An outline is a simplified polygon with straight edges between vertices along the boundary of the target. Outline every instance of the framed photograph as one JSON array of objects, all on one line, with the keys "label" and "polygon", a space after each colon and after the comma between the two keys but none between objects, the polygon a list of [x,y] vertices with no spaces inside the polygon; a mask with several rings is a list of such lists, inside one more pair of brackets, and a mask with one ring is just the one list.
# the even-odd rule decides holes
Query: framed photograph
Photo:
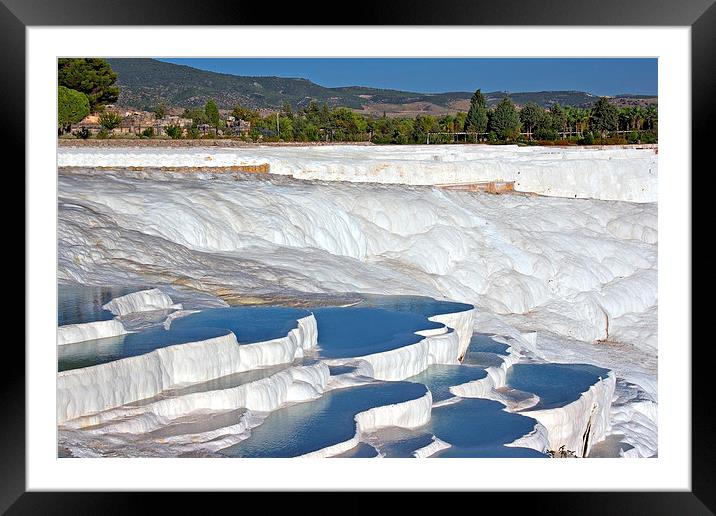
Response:
[{"label": "framed photograph", "polygon": [[297,9],[215,2],[91,3],[2,0],[3,84],[7,144],[26,164],[26,341],[4,380],[6,414],[1,508],[9,513],[126,512],[141,503],[134,491],[482,491],[552,513],[714,514],[712,429],[704,416],[705,371],[691,338],[691,169],[705,155],[713,110],[716,8],[711,1],[602,3],[501,4],[464,2],[444,7],[394,2],[374,14],[358,8],[349,25]]}]

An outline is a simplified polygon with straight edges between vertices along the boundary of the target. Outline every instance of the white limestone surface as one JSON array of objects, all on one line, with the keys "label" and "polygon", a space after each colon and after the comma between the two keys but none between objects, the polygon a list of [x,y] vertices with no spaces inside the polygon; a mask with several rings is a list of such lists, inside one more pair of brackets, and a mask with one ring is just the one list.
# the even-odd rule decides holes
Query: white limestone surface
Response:
[{"label": "white limestone surface", "polygon": [[[654,353],[657,297],[656,205],[556,198],[484,195],[404,186],[345,183],[289,183],[252,179],[204,178],[183,174],[136,177],[125,174],[87,171],[59,174],[60,203],[58,213],[59,277],[73,282],[126,282],[127,277],[146,282],[187,284],[198,290],[251,296],[330,292],[424,295],[469,303],[484,312],[510,316],[515,325],[583,341],[619,339]],[[454,323],[465,347],[467,332]]]},{"label": "white limestone surface", "polygon": [[62,147],[58,149],[58,165],[62,167],[223,167],[237,165],[269,164],[271,173],[311,180],[408,184],[421,185],[464,183],[483,181],[514,181],[516,190],[552,196],[575,198],[591,198],[640,202],[656,202],[658,166],[656,150],[652,148],[569,148],[503,145],[365,146],[346,146],[329,147],[167,148],[94,148]]},{"label": "white limestone surface", "polygon": [[161,348],[146,354],[122,359],[94,366],[59,372],[57,382],[57,417],[59,423],[79,417],[155,396],[165,390],[185,384],[203,382],[235,373],[272,365],[288,363],[303,356],[304,351],[316,346],[317,330],[315,318],[312,314],[299,320],[297,328],[290,330],[286,337],[263,342],[239,345],[233,333],[211,339]]},{"label": "white limestone surface", "polygon": [[101,308],[108,310],[116,316],[120,316],[138,312],[169,309],[181,309],[183,305],[179,304],[175,305],[170,297],[160,290],[155,288],[132,293],[119,297],[114,298]]},{"label": "white limestone surface", "polygon": [[62,345],[89,340],[98,339],[122,335],[128,333],[121,321],[114,319],[110,320],[59,326],[57,330],[57,344]]},{"label": "white limestone surface", "polygon": [[354,374],[374,378],[378,380],[393,381],[402,380],[416,375],[422,372],[431,365],[438,364],[458,364],[460,355],[460,342],[456,332],[452,331],[442,334],[425,337],[416,343],[408,345],[387,351],[359,357],[355,359],[339,359],[326,361],[332,365],[339,365],[350,362],[359,364]]},{"label": "white limestone surface", "polygon": [[[613,432],[624,432],[635,457],[656,454],[657,256],[656,156],[654,150],[451,147],[225,149],[150,150],[60,149],[59,165],[143,166],[224,165],[270,162],[272,172],[321,181],[296,181],[282,177],[239,178],[208,174],[60,170],[59,178],[58,235],[58,276],[71,282],[102,284],[178,284],[214,294],[273,295],[349,292],[427,295],[475,304],[476,329],[509,335],[517,352],[550,361],[588,362],[608,368],[634,388],[619,384],[610,415]],[[556,197],[478,194],[411,185],[514,178],[517,188]],[[386,355],[365,363],[380,377],[407,375],[430,361],[425,342],[400,359]],[[504,370],[487,371],[489,380],[471,387],[474,396],[491,392],[504,382]],[[455,332],[423,339],[457,339],[448,345],[459,359],[466,346],[461,323],[454,322]],[[309,387],[296,385],[295,396],[311,395]],[[540,336],[538,342],[519,337],[528,331]]]},{"label": "white limestone surface", "polygon": [[349,440],[300,456],[304,458],[318,458],[331,457],[345,452],[355,447],[360,441],[362,436],[382,428],[394,426],[404,428],[416,428],[429,422],[432,408],[432,394],[428,390],[425,395],[413,400],[377,407],[359,413],[355,416],[356,426],[356,435]]},{"label": "white limestone surface", "polygon": [[614,374],[610,372],[607,376],[593,385],[573,402],[561,407],[546,409],[521,411],[520,414],[533,418],[540,422],[547,430],[550,449],[557,451],[562,445],[568,450],[574,451],[577,457],[586,457],[593,444],[603,439],[610,429],[610,414],[616,379]]},{"label": "white limestone surface", "polygon": [[[67,421],[63,426],[70,428],[80,428],[95,427],[85,431],[96,434],[120,433],[143,434],[167,425],[173,420],[195,413],[213,413],[244,408],[254,412],[269,413],[288,403],[296,403],[315,399],[322,394],[328,382],[329,374],[328,367],[320,362],[307,366],[292,367],[263,379],[226,389],[197,392],[158,400],[151,403],[116,408]],[[295,385],[309,385],[310,389],[295,389]]]}]

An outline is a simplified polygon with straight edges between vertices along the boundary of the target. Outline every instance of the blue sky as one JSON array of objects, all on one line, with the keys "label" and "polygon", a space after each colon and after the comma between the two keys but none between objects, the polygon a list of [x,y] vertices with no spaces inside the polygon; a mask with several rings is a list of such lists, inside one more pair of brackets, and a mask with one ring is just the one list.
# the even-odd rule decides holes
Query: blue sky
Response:
[{"label": "blue sky", "polygon": [[305,78],[326,87],[359,85],[427,93],[454,91],[472,91],[480,87],[483,92],[504,91],[578,90],[600,95],[612,95],[624,93],[643,94],[657,94],[657,59],[653,58],[170,58],[160,60],[207,70],[238,75],[294,77]]}]

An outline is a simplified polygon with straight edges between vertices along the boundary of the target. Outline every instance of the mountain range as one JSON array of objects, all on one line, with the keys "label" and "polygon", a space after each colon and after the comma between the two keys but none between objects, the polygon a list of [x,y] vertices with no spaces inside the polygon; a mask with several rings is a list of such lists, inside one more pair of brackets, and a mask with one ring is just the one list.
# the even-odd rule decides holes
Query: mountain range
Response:
[{"label": "mountain range", "polygon": [[[306,106],[312,101],[326,104],[330,107],[344,106],[367,114],[397,116],[414,116],[420,114],[440,115],[468,110],[472,92],[420,93],[360,86],[327,88],[306,79],[265,76],[255,77],[218,73],[146,58],[110,58],[109,63],[118,76],[117,83],[120,89],[118,105],[135,109],[152,110],[159,102],[175,108],[190,108],[203,107],[209,98],[214,99],[220,109],[231,109],[237,105],[259,110],[275,110],[288,102],[295,110]],[[597,96],[580,91],[499,92],[483,92],[489,106],[494,106],[507,95],[519,106],[532,101],[546,108],[558,103],[564,106],[587,107],[596,102]],[[657,103],[655,96],[629,94],[612,97],[612,102],[620,105]]]}]

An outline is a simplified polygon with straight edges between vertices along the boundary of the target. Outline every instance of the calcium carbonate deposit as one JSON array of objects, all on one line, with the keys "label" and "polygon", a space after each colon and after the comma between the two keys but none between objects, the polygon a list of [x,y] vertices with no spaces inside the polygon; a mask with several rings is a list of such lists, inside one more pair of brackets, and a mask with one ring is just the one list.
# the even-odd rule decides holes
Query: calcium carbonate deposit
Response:
[{"label": "calcium carbonate deposit", "polygon": [[[289,456],[374,456],[545,456],[563,445],[580,457],[615,442],[610,456],[646,457],[657,455],[657,159],[654,149],[571,149],[503,146],[325,147],[229,149],[121,149],[63,148],[59,149],[58,276],[60,284],[138,288],[100,303],[109,320],[78,320],[58,328],[58,342],[67,354],[120,356],[116,347],[147,340],[126,336],[138,332],[218,331],[221,336],[192,341],[185,333],[177,344],[58,373],[59,449],[62,456],[270,456],[279,452],[274,437],[288,418],[300,435],[313,436],[290,448]],[[310,315],[297,317],[280,337],[244,344],[228,327],[192,329],[192,314],[222,304],[221,298],[233,303],[305,306]],[[511,369],[516,364],[562,364],[582,372],[578,383],[564,383],[562,392],[574,395],[552,404],[510,385]],[[332,351],[330,312],[317,309],[336,299],[370,307],[352,331],[376,344],[345,355]],[[443,189],[440,184],[514,180],[516,193],[503,195]],[[182,172],[181,167],[217,167],[270,163],[271,175],[202,170]],[[396,327],[384,335],[371,328],[370,309],[395,314]],[[480,429],[481,438],[451,430],[460,421]],[[401,310],[419,315],[401,331]],[[427,392],[400,386],[411,380],[427,386]],[[377,304],[369,295],[398,296]],[[424,297],[458,302],[438,306]],[[329,421],[335,430],[313,435]],[[474,331],[487,336],[470,340]]]}]

